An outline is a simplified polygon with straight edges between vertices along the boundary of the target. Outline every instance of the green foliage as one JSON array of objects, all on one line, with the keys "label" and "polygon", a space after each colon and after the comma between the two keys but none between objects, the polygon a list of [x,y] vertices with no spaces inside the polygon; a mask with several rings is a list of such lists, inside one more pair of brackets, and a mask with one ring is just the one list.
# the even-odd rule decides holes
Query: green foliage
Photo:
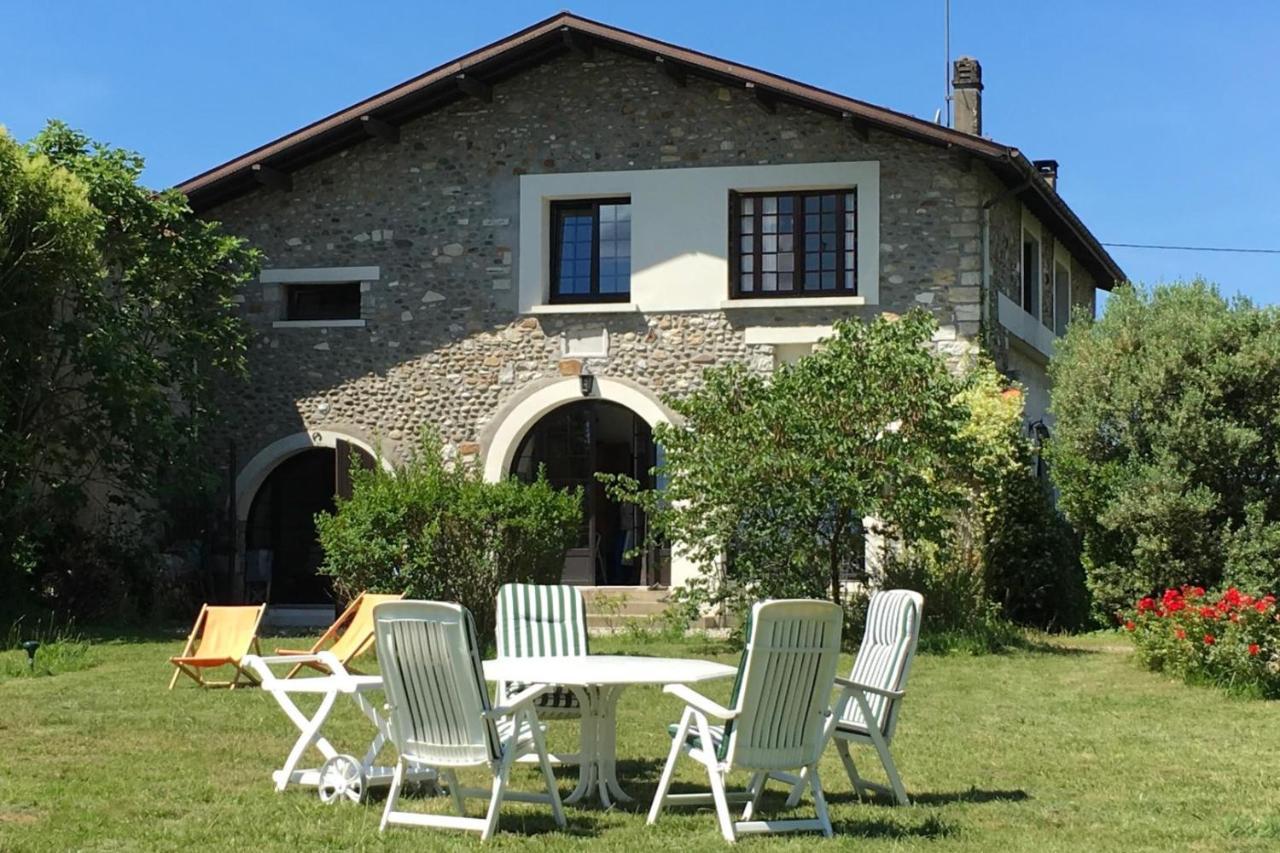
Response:
[{"label": "green foliage", "polygon": [[349,500],[339,500],[334,514],[321,513],[316,519],[317,534],[325,555],[320,571],[332,577],[339,592],[349,597],[363,591],[407,593],[412,598],[461,602],[473,612],[481,637],[492,634],[496,596],[501,585],[510,582],[554,583],[560,577],[565,553],[577,538],[581,517],[581,493],[554,489],[542,476],[528,484],[512,478],[496,483],[485,482],[473,465],[445,463],[435,437],[425,433],[414,456],[394,474],[380,468],[352,468],[353,494]]},{"label": "green foliage", "polygon": [[705,371],[701,389],[669,402],[683,419],[678,426],[659,425],[654,439],[665,448],[665,461],[657,473],[666,490],[645,492],[625,476],[602,477],[616,496],[644,504],[657,534],[674,543],[698,564],[711,568],[685,592],[685,599],[725,605],[740,613],[758,597],[826,597],[843,603],[844,577],[857,577],[863,566],[863,517],[878,518],[877,532],[908,541],[937,539],[949,525],[949,512],[964,502],[964,491],[947,472],[970,468],[961,434],[967,413],[957,397],[963,385],[927,347],[935,322],[924,312],[914,311],[900,318],[879,318],[872,322],[844,321],[817,352],[764,378],[738,365]]},{"label": "green foliage", "polygon": [[0,130],[0,594],[9,600],[44,596],[44,573],[75,570],[67,546],[77,542],[86,525],[110,505],[137,523],[174,495],[207,485],[202,461],[215,383],[243,372],[244,335],[230,302],[237,285],[253,273],[258,259],[239,239],[221,234],[217,224],[196,219],[177,192],[156,193],[140,184],[143,161],[135,154],[99,144],[55,121],[24,147]]},{"label": "green foliage", "polygon": [[1280,454],[1280,309],[1255,307],[1246,300],[1225,301],[1214,287],[1199,280],[1145,291],[1123,286],[1114,293],[1101,320],[1072,324],[1051,365],[1056,431],[1048,452],[1063,508],[1083,537],[1084,565],[1098,614],[1111,618],[1140,595],[1186,583],[1212,587],[1224,581],[1273,590],[1280,581]]}]

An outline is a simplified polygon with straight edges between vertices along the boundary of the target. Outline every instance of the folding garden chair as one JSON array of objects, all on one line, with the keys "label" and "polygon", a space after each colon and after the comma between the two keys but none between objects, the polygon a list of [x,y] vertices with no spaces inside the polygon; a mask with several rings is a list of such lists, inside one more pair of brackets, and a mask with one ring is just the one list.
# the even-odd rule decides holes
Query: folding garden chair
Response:
[{"label": "folding garden chair", "polygon": [[[251,651],[260,652],[257,631],[266,606],[212,606],[207,604],[202,607],[181,655],[169,658],[176,668],[168,688],[172,690],[180,674],[186,674],[203,687],[228,687],[232,689],[242,683],[257,684],[256,676],[242,667],[242,658]],[[232,680],[215,682],[204,679],[204,670],[228,665],[234,667],[235,675]]]},{"label": "folding garden chair", "polygon": [[404,594],[378,594],[362,592],[349,605],[309,650],[277,649],[276,656],[309,656],[308,660],[300,662],[284,676],[289,679],[306,666],[328,673],[324,664],[316,662],[315,655],[324,650],[335,656],[348,672],[359,673],[350,663],[356,658],[368,651],[374,644],[372,611],[375,606],[384,602],[401,600]]},{"label": "folding garden chair", "polygon": [[[755,603],[748,626],[748,636],[729,707],[722,706],[683,685],[670,685],[663,689],[687,703],[679,724],[672,727],[673,743],[647,819],[653,825],[665,804],[714,804],[723,836],[732,843],[739,833],[820,831],[831,837],[832,829],[817,769],[827,733],[826,724],[840,648],[843,614],[838,604],[807,600],[782,600]],[[751,820],[769,777],[780,771],[800,770],[815,799],[816,819],[778,820]],[[710,778],[711,794],[668,794],[677,760],[682,752],[704,765]],[[726,793],[726,775],[737,769],[752,771],[751,782],[746,792]],[[746,803],[740,820],[734,821],[729,811],[729,800]],[[710,716],[726,721],[723,726],[711,726]]]},{"label": "folding garden chair", "polygon": [[[584,597],[577,587],[566,585],[513,584],[504,584],[498,594],[496,636],[498,658],[578,656],[588,654],[588,636]],[[535,707],[541,720],[581,719],[583,698],[571,688],[551,684],[549,689],[537,698]],[[500,702],[523,691],[526,685],[518,682],[498,683]],[[580,763],[580,749],[577,755],[550,755],[553,765],[574,765]]]},{"label": "folding garden chair", "polygon": [[[919,636],[923,599],[919,593],[907,589],[875,592],[870,599],[864,635],[849,679],[836,678],[836,686],[842,690],[833,709],[828,734],[833,740],[856,793],[862,798],[869,789],[893,796],[899,805],[909,806],[910,802],[889,749],[899,716],[908,676]],[[870,782],[859,775],[849,750],[850,743],[873,746],[889,780],[889,787]],[[794,806],[803,790],[803,779],[795,780],[788,803]]]},{"label": "folding garden chair", "polygon": [[[557,826],[565,827],[561,803],[534,704],[547,687],[531,686],[496,708],[490,707],[471,613],[462,605],[434,602],[402,601],[379,604],[375,610],[375,636],[388,704],[391,738],[399,753],[380,828],[397,824],[479,831],[483,841],[493,836],[503,799],[550,803]],[[397,810],[401,788],[408,765],[435,767],[445,780],[458,815],[437,815]],[[537,755],[547,789],[545,796],[508,791],[508,777],[514,760],[527,753]],[[490,791],[462,788],[455,773],[459,767],[484,767],[493,775]],[[488,797],[488,811],[485,818],[465,817],[465,797]]]}]

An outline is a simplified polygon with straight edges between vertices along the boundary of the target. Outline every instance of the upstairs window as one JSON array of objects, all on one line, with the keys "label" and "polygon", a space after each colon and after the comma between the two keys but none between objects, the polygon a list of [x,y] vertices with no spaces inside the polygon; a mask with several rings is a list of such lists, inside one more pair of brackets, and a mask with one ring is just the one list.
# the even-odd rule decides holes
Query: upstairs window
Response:
[{"label": "upstairs window", "polygon": [[1022,263],[1021,308],[1039,321],[1040,317],[1041,291],[1042,284],[1041,275],[1041,254],[1040,241],[1031,233],[1024,228],[1022,242]]},{"label": "upstairs window", "polygon": [[588,302],[625,302],[630,300],[631,249],[631,206],[628,198],[552,202],[551,302],[559,303]]},{"label": "upstairs window", "polygon": [[358,320],[361,316],[361,302],[360,281],[349,282],[285,284],[285,320],[292,321]]},{"label": "upstairs window", "polygon": [[849,189],[824,190],[784,193],[731,193],[731,292],[734,298],[766,298],[770,297],[856,295],[857,268],[856,191]]}]

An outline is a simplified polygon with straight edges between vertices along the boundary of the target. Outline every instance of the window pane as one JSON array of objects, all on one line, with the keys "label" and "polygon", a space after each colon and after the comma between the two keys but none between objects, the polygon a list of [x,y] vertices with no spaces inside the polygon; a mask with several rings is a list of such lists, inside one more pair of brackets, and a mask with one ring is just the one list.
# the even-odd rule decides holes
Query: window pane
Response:
[{"label": "window pane", "polygon": [[793,290],[793,274],[788,272],[778,274],[778,290]]},{"label": "window pane", "polygon": [[617,251],[617,243],[611,240],[606,241],[602,238],[600,248],[600,254],[601,258],[611,258],[616,257]]},{"label": "window pane", "polygon": [[822,272],[822,289],[827,290],[835,288],[835,275],[834,271]]},{"label": "window pane", "polygon": [[740,281],[739,285],[742,292],[751,292],[754,288],[754,277],[749,274],[740,275]]},{"label": "window pane", "polygon": [[821,198],[821,210],[824,212],[835,212],[835,203],[836,197],[833,195],[823,195]]},{"label": "window pane", "polygon": [[794,238],[791,233],[780,234],[778,238],[778,249],[781,251],[792,251],[793,248]]},{"label": "window pane", "polygon": [[762,239],[762,243],[761,247],[763,252],[769,253],[776,252],[778,248],[778,237],[774,235],[765,235]]},{"label": "window pane", "polygon": [[740,233],[745,234],[750,234],[754,232],[754,228],[755,222],[754,217],[749,216],[740,218]]},{"label": "window pane", "polygon": [[834,251],[836,248],[836,235],[833,233],[823,233],[821,236],[821,249],[825,251]]},{"label": "window pane", "polygon": [[852,211],[856,209],[856,193],[847,193],[845,196],[845,209],[848,211]]},{"label": "window pane", "polygon": [[615,222],[617,217],[616,214],[616,206],[612,205],[601,205],[599,208],[600,216],[600,220],[602,223],[609,222]]},{"label": "window pane", "polygon": [[778,201],[778,208],[780,213],[785,214],[790,214],[794,212],[794,198],[791,196],[781,196]]},{"label": "window pane", "polygon": [[791,233],[794,228],[794,217],[790,215],[780,215],[778,218],[779,222],[778,227],[778,231],[784,233]]},{"label": "window pane", "polygon": [[775,196],[767,196],[762,199],[762,210],[764,214],[776,214],[778,211],[778,198]]},{"label": "window pane", "polygon": [[814,213],[818,212],[819,206],[819,199],[814,196],[809,196],[804,198],[804,209],[806,213]]},{"label": "window pane", "polygon": [[844,227],[846,231],[853,231],[855,228],[855,214],[851,213],[845,213],[845,223]]},{"label": "window pane", "polygon": [[777,216],[766,215],[762,217],[762,229],[763,233],[777,233]]},{"label": "window pane", "polygon": [[789,272],[793,270],[794,266],[794,255],[790,252],[777,254],[777,267],[779,271]]},{"label": "window pane", "polygon": [[754,269],[754,257],[750,255],[742,255],[740,259],[741,266],[740,268],[742,272],[752,272]]},{"label": "window pane", "polygon": [[766,272],[772,272],[777,270],[777,256],[772,254],[766,254],[761,256],[762,270]]},{"label": "window pane", "polygon": [[753,251],[753,237],[749,236],[744,236],[740,238],[740,251],[744,253],[749,253]]},{"label": "window pane", "polygon": [[835,252],[826,252],[822,254],[822,268],[825,270],[834,270],[835,266]]},{"label": "window pane", "polygon": [[806,214],[804,225],[805,232],[818,232],[820,229],[820,217],[816,214]]},{"label": "window pane", "polygon": [[762,283],[762,290],[767,291],[772,291],[776,290],[776,273],[761,273]]},{"label": "window pane", "polygon": [[819,279],[819,273],[816,271],[810,270],[805,272],[804,281],[804,290],[817,290]]},{"label": "window pane", "polygon": [[360,319],[361,300],[358,282],[326,284],[302,284],[286,285],[286,318],[290,320],[317,320]]},{"label": "window pane", "polygon": [[752,214],[754,211],[754,199],[749,197],[740,199],[740,214]]}]

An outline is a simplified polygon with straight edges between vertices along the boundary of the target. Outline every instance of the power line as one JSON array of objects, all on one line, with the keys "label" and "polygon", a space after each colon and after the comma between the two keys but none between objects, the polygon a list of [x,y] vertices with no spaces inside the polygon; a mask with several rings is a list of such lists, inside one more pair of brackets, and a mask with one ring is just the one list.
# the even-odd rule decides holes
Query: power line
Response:
[{"label": "power line", "polygon": [[1206,252],[1258,254],[1273,254],[1280,255],[1280,249],[1270,248],[1213,247],[1127,243],[1111,242],[1103,242],[1102,245],[1109,247],[1115,247],[1145,249]]}]

